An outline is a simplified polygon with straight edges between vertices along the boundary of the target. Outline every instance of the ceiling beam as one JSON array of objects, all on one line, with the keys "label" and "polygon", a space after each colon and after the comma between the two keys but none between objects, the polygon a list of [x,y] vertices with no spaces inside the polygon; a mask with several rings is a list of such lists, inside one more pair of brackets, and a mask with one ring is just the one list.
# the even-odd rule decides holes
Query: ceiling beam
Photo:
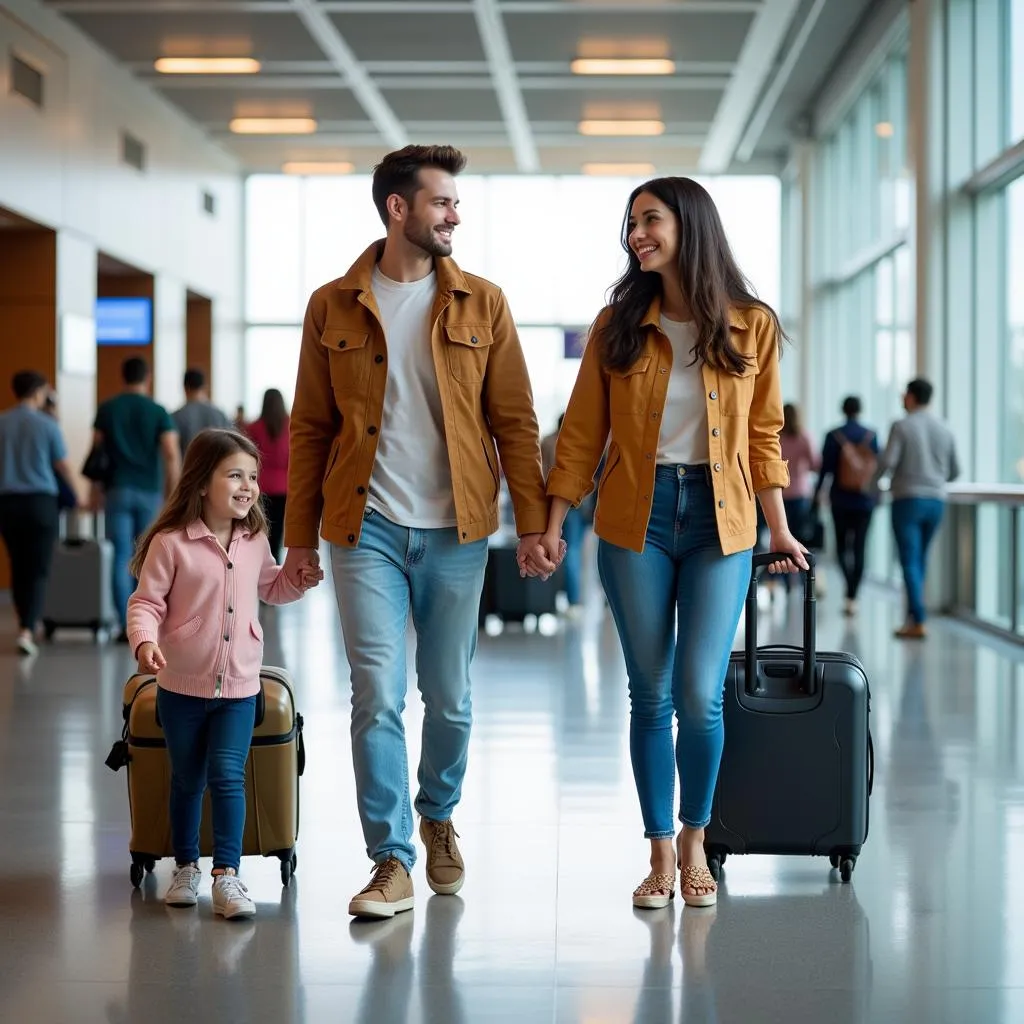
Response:
[{"label": "ceiling beam", "polygon": [[346,85],[350,88],[388,145],[394,148],[400,148],[407,144],[408,138],[404,127],[342,35],[331,20],[314,0],[291,0],[291,7],[313,38],[343,77]]},{"label": "ceiling beam", "polygon": [[[495,0],[500,13],[545,14],[553,13],[592,14],[734,14],[757,13],[769,0],[576,0],[569,9],[563,0]],[[292,7],[291,0],[57,0],[48,6],[60,12],[70,14],[93,14],[106,13],[129,14],[191,13],[213,14],[236,13],[288,13]],[[475,0],[323,0],[319,5],[325,13],[404,14],[473,13]]]},{"label": "ceiling beam", "polygon": [[746,37],[734,70],[732,79],[721,101],[700,158],[700,171],[711,174],[724,173],[731,163],[742,135],[760,98],[800,0],[766,0],[753,20]]},{"label": "ceiling beam", "polygon": [[491,77],[513,149],[518,170],[524,173],[536,173],[540,168],[540,161],[532,135],[530,125],[502,17],[496,0],[474,0],[473,8],[480,37],[490,68]]},{"label": "ceiling beam", "polygon": [[814,4],[802,21],[797,34],[789,48],[768,89],[762,93],[760,100],[735,152],[735,159],[744,163],[749,162],[780,96],[788,81],[828,0],[814,0]]}]

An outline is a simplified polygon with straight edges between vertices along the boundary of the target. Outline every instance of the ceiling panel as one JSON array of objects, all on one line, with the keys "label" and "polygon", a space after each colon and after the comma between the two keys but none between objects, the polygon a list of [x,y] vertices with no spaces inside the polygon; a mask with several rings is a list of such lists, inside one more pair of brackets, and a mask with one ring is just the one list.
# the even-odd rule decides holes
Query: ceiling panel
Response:
[{"label": "ceiling panel", "polygon": [[653,87],[648,91],[632,91],[626,95],[611,88],[596,89],[587,91],[528,91],[523,95],[531,121],[565,121],[575,123],[583,119],[652,119],[693,124],[709,125],[713,119],[722,95],[720,90],[692,90],[660,93]]},{"label": "ceiling panel", "polygon": [[484,60],[485,56],[474,18],[471,13],[463,14],[434,13],[421,15],[404,13],[400,15],[347,13],[330,17],[359,60],[394,61],[452,60],[463,61]]},{"label": "ceiling panel", "polygon": [[385,89],[383,95],[400,119],[404,121],[457,122],[467,121],[488,122],[502,122],[502,116],[496,94],[490,88],[436,92],[430,90],[427,79],[421,89]]},{"label": "ceiling panel", "polygon": [[160,56],[251,56],[261,60],[322,60],[324,56],[299,19],[292,14],[156,12],[148,14],[70,14],[71,20],[119,60],[125,62],[143,61],[151,62]]},{"label": "ceiling panel", "polygon": [[663,44],[666,51],[662,55],[681,61],[734,61],[738,55],[753,18],[751,14],[729,14],[715,15],[674,13],[661,15],[609,15],[579,12],[548,14],[506,13],[504,19],[513,56],[516,61],[527,60],[561,61],[567,64],[578,55],[581,43],[598,48],[603,40],[619,46],[631,41],[641,46],[638,55],[649,56],[645,46]]},{"label": "ceiling panel", "polygon": [[232,117],[313,117],[320,121],[366,121],[366,115],[361,106],[349,90],[343,88],[311,90],[300,92],[292,90],[276,92],[268,82],[264,88],[257,90],[234,91],[229,88],[216,90],[193,90],[178,88],[167,94],[169,100],[176,104],[189,116],[198,122],[210,125],[226,125]]}]

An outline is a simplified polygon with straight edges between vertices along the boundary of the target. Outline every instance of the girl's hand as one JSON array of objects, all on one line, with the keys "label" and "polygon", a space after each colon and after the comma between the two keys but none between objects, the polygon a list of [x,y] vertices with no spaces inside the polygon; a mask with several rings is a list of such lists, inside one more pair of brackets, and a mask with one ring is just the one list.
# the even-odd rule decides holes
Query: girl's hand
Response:
[{"label": "girl's hand", "polygon": [[314,588],[318,583],[324,579],[324,573],[321,567],[306,563],[300,568],[300,588],[304,591]]},{"label": "girl's hand", "polygon": [[166,661],[157,644],[150,642],[142,643],[137,652],[138,666],[141,673],[153,674],[166,667]]},{"label": "girl's hand", "polygon": [[795,573],[810,568],[803,554],[808,550],[787,530],[771,533],[769,547],[770,552],[777,552],[789,554],[789,558],[771,563],[768,568],[770,573],[777,574]]}]

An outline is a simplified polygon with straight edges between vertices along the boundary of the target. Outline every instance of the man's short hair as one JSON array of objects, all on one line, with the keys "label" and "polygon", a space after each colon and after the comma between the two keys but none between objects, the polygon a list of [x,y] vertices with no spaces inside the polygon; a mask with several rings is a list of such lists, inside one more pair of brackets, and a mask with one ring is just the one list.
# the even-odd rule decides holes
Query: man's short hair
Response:
[{"label": "man's short hair", "polygon": [[45,377],[36,371],[21,371],[13,374],[11,385],[16,398],[19,402],[32,397],[41,389],[47,386],[47,381]]},{"label": "man's short hair", "polygon": [[202,390],[206,385],[206,378],[205,374],[201,369],[193,368],[189,368],[184,375],[183,387],[186,392],[196,392]]},{"label": "man's short hair", "polygon": [[860,415],[862,408],[861,400],[856,395],[850,395],[845,398],[842,404],[841,408],[844,415],[849,418],[854,418]]},{"label": "man's short hair", "polygon": [[919,406],[927,406],[931,401],[934,389],[932,384],[927,380],[923,378],[916,378],[908,383],[906,390],[913,398]]},{"label": "man's short hair", "polygon": [[466,167],[467,157],[456,148],[446,145],[437,146],[409,145],[400,150],[387,154],[374,168],[372,183],[372,194],[374,203],[385,227],[389,226],[389,216],[387,208],[388,197],[393,194],[400,195],[411,207],[415,196],[422,186],[419,177],[420,170],[424,168],[437,168],[453,176],[457,175]]},{"label": "man's short hair", "polygon": [[132,357],[125,360],[122,365],[122,377],[125,384],[131,386],[142,384],[147,380],[149,373],[149,367],[146,361],[140,357]]}]

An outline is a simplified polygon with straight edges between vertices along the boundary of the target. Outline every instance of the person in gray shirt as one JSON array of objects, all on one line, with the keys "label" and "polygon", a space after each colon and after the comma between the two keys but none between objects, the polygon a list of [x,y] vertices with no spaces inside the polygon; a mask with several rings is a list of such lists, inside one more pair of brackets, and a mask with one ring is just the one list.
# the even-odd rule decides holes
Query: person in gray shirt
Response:
[{"label": "person in gray shirt", "polygon": [[879,460],[877,478],[889,475],[892,501],[892,523],[903,574],[907,601],[907,620],[894,634],[900,639],[924,639],[926,612],[923,596],[928,550],[944,514],[946,485],[959,475],[954,435],[948,426],[929,411],[933,388],[927,380],[916,378],[907,385],[903,401],[907,416],[893,425],[885,450]]},{"label": "person in gray shirt", "polygon": [[182,458],[193,437],[204,429],[211,428],[231,429],[232,425],[226,415],[208,400],[206,376],[201,369],[189,368],[184,375],[184,389],[187,403],[171,415],[179,436]]},{"label": "person in gray shirt", "polygon": [[18,404],[0,416],[0,532],[10,559],[12,598],[19,621],[18,650],[25,655],[36,654],[36,631],[42,607],[55,544],[58,538],[58,479],[74,492],[71,484],[72,474],[63,437],[55,420],[42,411],[48,388],[46,378],[34,371],[21,371],[14,375],[11,386]]}]

